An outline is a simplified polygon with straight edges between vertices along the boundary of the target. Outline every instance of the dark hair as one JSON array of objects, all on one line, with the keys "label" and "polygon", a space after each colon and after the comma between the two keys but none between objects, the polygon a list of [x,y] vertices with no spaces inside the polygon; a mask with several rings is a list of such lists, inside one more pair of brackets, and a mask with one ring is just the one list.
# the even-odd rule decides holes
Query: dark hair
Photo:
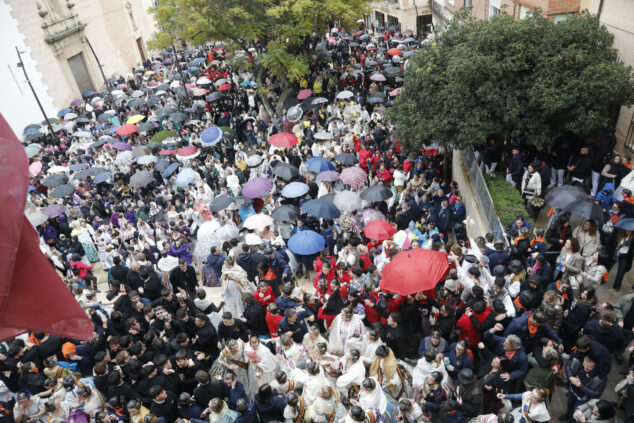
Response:
[{"label": "dark hair", "polygon": [[599,400],[595,405],[598,410],[598,420],[607,420],[613,418],[616,414],[616,408],[615,404],[609,401],[605,400]]}]

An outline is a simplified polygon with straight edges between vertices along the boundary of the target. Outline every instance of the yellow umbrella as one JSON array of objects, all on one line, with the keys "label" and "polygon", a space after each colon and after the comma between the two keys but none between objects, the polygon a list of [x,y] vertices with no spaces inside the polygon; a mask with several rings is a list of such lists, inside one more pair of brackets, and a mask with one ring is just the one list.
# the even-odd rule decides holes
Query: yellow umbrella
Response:
[{"label": "yellow umbrella", "polygon": [[135,124],[143,120],[146,117],[143,115],[132,115],[126,122],[126,124]]},{"label": "yellow umbrella", "polygon": [[147,71],[146,71],[144,75],[151,75],[155,74],[155,72],[151,70]]}]

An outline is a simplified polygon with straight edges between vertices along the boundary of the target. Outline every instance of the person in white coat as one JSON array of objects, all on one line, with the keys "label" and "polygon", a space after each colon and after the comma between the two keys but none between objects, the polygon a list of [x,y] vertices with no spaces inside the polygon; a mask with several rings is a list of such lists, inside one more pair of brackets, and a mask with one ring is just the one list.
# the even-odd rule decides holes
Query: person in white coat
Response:
[{"label": "person in white coat", "polygon": [[350,339],[354,337],[362,339],[365,332],[365,327],[361,318],[361,317],[353,313],[351,309],[345,308],[333,320],[330,329],[329,340],[329,344],[331,352],[338,355],[347,354],[350,352],[349,343]]},{"label": "person in white coat", "polygon": [[347,396],[348,391],[351,386],[356,385],[360,386],[364,379],[366,370],[360,354],[359,350],[353,349],[350,353],[345,355],[341,360],[342,375],[336,380],[336,388],[343,396]]},{"label": "person in white coat", "polygon": [[529,164],[522,178],[521,185],[521,191],[522,195],[525,200],[525,204],[532,216],[532,217],[536,217],[535,215],[538,210],[535,210],[531,204],[533,198],[541,196],[541,190],[542,186],[541,177],[537,169],[537,164]]}]

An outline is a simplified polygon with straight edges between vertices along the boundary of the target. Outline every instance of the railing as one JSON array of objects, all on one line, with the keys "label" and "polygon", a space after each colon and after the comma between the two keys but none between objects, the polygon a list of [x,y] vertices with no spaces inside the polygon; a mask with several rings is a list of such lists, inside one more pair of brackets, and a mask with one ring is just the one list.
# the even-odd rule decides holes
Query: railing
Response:
[{"label": "railing", "polygon": [[494,234],[496,239],[503,239],[508,246],[508,241],[504,235],[504,228],[499,218],[496,213],[495,207],[474,152],[472,148],[470,147],[461,151],[463,161],[466,172],[473,190],[474,196],[484,223],[486,227],[486,231]]}]

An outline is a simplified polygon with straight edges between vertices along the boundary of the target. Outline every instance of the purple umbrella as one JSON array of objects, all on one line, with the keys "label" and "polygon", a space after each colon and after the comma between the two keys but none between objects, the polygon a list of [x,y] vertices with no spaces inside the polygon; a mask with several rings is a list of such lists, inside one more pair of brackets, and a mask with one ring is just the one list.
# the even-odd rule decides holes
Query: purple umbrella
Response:
[{"label": "purple umbrella", "polygon": [[116,133],[116,131],[121,127],[119,126],[116,126],[112,127],[109,131],[109,133],[114,134],[112,133]]},{"label": "purple umbrella", "polygon": [[73,100],[70,104],[71,107],[79,106],[85,103],[86,102],[82,99],[75,99],[77,100]]},{"label": "purple umbrella", "polygon": [[245,184],[242,190],[242,196],[249,198],[254,198],[259,197],[268,192],[272,186],[272,182],[267,178],[260,177],[252,179]]},{"label": "purple umbrella", "polygon": [[163,63],[166,64],[170,64],[174,61],[170,58],[166,58],[167,59],[163,60]]},{"label": "purple umbrella", "polygon": [[317,180],[324,181],[333,182],[338,180],[339,178],[339,173],[335,171],[323,171],[318,174],[316,178]]},{"label": "purple umbrella", "polygon": [[47,207],[42,210],[42,213],[46,214],[49,218],[53,218],[61,215],[65,213],[66,209],[64,205],[60,204],[54,204]]},{"label": "purple umbrella", "polygon": [[118,142],[113,144],[112,143],[112,147],[115,149],[120,150],[132,150],[132,146],[126,143],[122,142]]}]

